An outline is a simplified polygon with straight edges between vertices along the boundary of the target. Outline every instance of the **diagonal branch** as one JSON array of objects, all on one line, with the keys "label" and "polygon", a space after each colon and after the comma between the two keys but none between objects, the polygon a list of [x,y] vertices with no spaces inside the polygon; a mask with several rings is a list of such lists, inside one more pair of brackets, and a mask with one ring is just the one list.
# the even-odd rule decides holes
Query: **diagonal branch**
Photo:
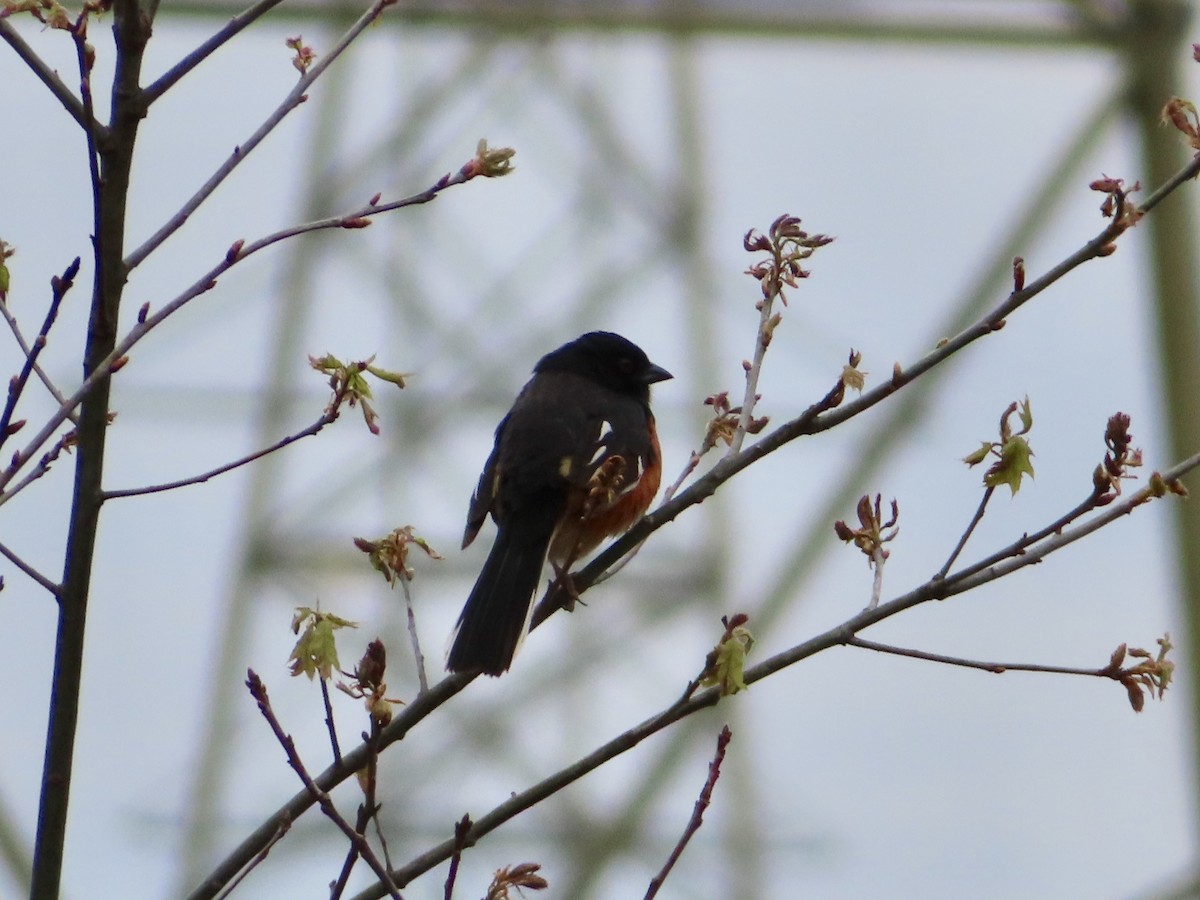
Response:
[{"label": "diagonal branch", "polygon": [[726,724],[720,732],[714,757],[710,763],[708,777],[694,805],[693,812],[680,838],[660,871],[652,880],[645,896],[645,900],[652,900],[657,894],[692,837],[701,827],[704,814],[711,802],[711,797],[720,773],[720,767],[724,759],[728,744],[732,736],[731,730]]},{"label": "diagonal branch", "polygon": [[28,462],[70,416],[72,411],[121,364],[132,348],[151,330],[192,300],[215,287],[218,277],[249,256],[285,239],[314,231],[338,228],[353,229],[364,227],[372,216],[402,208],[432,202],[443,190],[481,176],[467,163],[456,174],[444,176],[429,188],[403,199],[380,204],[370,203],[348,214],[314,221],[281,230],[249,244],[238,241],[232,246],[223,259],[189,287],[154,314],[143,317],[91,372],[78,388],[43,425],[41,429],[8,467],[0,471],[0,507],[17,493],[17,489],[3,490],[24,464]]},{"label": "diagonal branch", "polygon": [[26,562],[4,544],[0,542],[0,554],[6,558],[26,575],[54,596],[58,596],[60,587]]},{"label": "diagonal branch", "polygon": [[398,890],[390,877],[387,869],[378,858],[363,834],[355,830],[337,810],[328,794],[315,783],[300,758],[293,739],[283,729],[270,703],[266,689],[258,675],[253,670],[249,670],[246,684],[273,733],[286,753],[289,763],[301,780],[312,799],[319,804],[323,812],[348,838],[359,854],[381,880],[389,895],[397,900],[401,900]]},{"label": "diagonal branch", "polygon": [[[866,609],[840,624],[746,670],[743,679],[748,686],[827,649],[852,642],[858,632],[919,604],[959,594],[1033,564],[1136,509],[1158,494],[1162,485],[1170,485],[1200,466],[1200,452],[1152,478],[1147,486],[1106,507],[1102,513],[1072,529],[1050,535],[1044,544],[973,576],[932,580],[873,609]],[[625,732],[564,769],[502,803],[473,823],[467,835],[445,840],[391,873],[394,883],[401,887],[448,859],[514,817],[683,718],[714,705],[722,698],[715,687],[694,694],[689,691],[668,707]],[[475,679],[476,675],[455,674],[444,678],[402,710],[384,730],[375,749],[362,744],[344,755],[342,763],[330,767],[313,781],[327,792],[366,765],[371,748],[377,751],[405,737],[408,732]],[[249,863],[284,822],[293,821],[314,804],[307,791],[293,797],[243,841],[190,896],[191,900],[211,898]],[[355,900],[383,897],[379,884],[359,894]]]},{"label": "diagonal branch", "polygon": [[1085,668],[1026,663],[1003,663],[979,661],[880,643],[863,639],[856,636],[846,641],[847,645],[877,652],[961,667],[977,669],[995,674],[1002,674],[1009,671],[1020,671],[1040,673],[1081,675],[1095,677],[1109,677],[1107,667]]},{"label": "diagonal branch", "polygon": [[[180,80],[201,64],[204,60],[264,14],[280,4],[284,0],[261,0],[232,18],[229,22],[150,85],[143,90],[143,98],[147,108]],[[153,7],[157,8],[157,0],[154,0]]]},{"label": "diagonal branch", "polygon": [[305,429],[287,436],[267,447],[247,455],[241,458],[200,474],[171,482],[135,488],[103,491],[103,496],[106,500],[126,497],[141,496],[173,490],[188,486],[205,482],[213,478],[246,465],[284,448],[306,437],[315,435],[338,418],[341,405],[346,395],[347,384],[342,384],[326,410],[318,419]]},{"label": "diagonal branch", "polygon": [[[756,443],[733,455],[724,457],[685,491],[646,516],[594,558],[586,567],[572,576],[577,591],[581,592],[592,585],[610,567],[648,536],[689,508],[706,500],[726,481],[757,461],[800,437],[815,435],[831,429],[875,406],[979,339],[1000,329],[1008,316],[1084,263],[1111,254],[1110,247],[1127,227],[1115,219],[1099,234],[1037,279],[1013,293],[994,310],[905,369],[898,369],[889,381],[863,393],[855,400],[832,410],[819,401],[797,417],[773,430]],[[1147,214],[1182,185],[1200,175],[1200,154],[1145,199],[1138,208]],[[533,617],[535,625],[547,617],[552,606],[543,599]]]},{"label": "diagonal branch", "polygon": [[331,49],[305,72],[280,104],[244,142],[235,147],[231,155],[201,187],[158,231],[125,258],[125,265],[128,271],[132,271],[166,240],[179,229],[252,151],[277,127],[288,114],[307,100],[306,92],[320,75],[346,50],[348,46],[396,0],[374,0],[370,8],[348,29]]},{"label": "diagonal branch", "polygon": [[[51,282],[52,294],[45,318],[33,345],[25,351],[25,362],[19,374],[9,384],[8,396],[3,410],[0,414],[0,446],[2,446],[9,435],[9,428],[15,408],[36,365],[37,358],[45,346],[49,332],[57,318],[59,307],[65,295],[73,285],[82,260],[77,256],[60,277],[53,278]],[[20,344],[24,344],[15,320],[7,309],[7,305],[0,299],[0,306]]]},{"label": "diagonal branch", "polygon": [[90,127],[98,134],[106,133],[106,129],[88,116],[80,99],[74,95],[53,69],[49,67],[23,39],[12,24],[6,18],[0,18],[0,36],[17,54],[58,100],[64,108],[85,131]]}]

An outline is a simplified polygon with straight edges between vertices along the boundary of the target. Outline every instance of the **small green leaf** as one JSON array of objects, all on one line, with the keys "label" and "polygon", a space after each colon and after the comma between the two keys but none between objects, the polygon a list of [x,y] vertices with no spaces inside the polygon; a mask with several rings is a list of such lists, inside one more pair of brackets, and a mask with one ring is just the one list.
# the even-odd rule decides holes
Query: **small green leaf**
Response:
[{"label": "small green leaf", "polygon": [[706,678],[701,681],[704,686],[717,685],[722,697],[748,689],[744,679],[745,657],[755,641],[747,628],[738,626],[718,645],[715,664]]},{"label": "small green leaf", "polygon": [[293,631],[298,633],[301,625],[305,626],[289,657],[290,670],[293,676],[306,675],[311,679],[318,674],[324,679],[330,678],[333,672],[340,669],[334,633],[338,628],[357,627],[355,623],[337,616],[302,607],[298,608],[292,624]]},{"label": "small green leaf", "polygon": [[988,442],[983,442],[978,450],[963,458],[963,462],[970,467],[980,464],[986,459],[991,452],[993,445]]},{"label": "small green leaf", "polygon": [[1020,407],[1019,416],[1022,423],[1022,429],[1021,434],[1028,433],[1032,427],[1033,421],[1030,402],[1028,396],[1026,396]]},{"label": "small green leaf", "polygon": [[1009,486],[1013,496],[1019,490],[1024,475],[1034,476],[1034,470],[1031,463],[1033,452],[1025,438],[1016,435],[1005,442],[1001,450],[1000,459],[989,469],[984,478],[985,485],[992,488],[1004,485]]}]

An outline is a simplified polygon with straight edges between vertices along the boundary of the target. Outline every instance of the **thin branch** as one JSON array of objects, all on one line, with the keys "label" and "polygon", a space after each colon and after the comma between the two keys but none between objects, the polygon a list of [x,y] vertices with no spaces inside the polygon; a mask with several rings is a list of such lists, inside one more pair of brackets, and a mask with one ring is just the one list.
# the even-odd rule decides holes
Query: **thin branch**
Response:
[{"label": "thin branch", "polygon": [[[757,461],[800,437],[825,432],[870,409],[979,339],[1001,328],[1007,317],[1085,262],[1111,254],[1109,247],[1127,229],[1118,222],[1114,222],[1039,278],[1013,293],[991,313],[924,356],[907,369],[898,370],[889,381],[862,393],[856,400],[832,409],[819,400],[797,417],[774,429],[758,441],[734,455],[724,457],[679,496],[660,505],[602,551],[583,569],[572,575],[576,590],[581,593],[593,584],[602,573],[647,537],[689,508],[706,500],[725,482]],[[1183,184],[1200,174],[1200,155],[1197,155],[1174,176],[1145,199],[1138,209],[1146,214]],[[542,601],[535,612],[532,622],[539,623],[551,610]]]},{"label": "thin branch", "polygon": [[227,900],[233,893],[244,879],[260,864],[266,859],[270,851],[290,830],[290,820],[282,820],[273,837],[264,845],[262,849],[226,887],[215,900]]},{"label": "thin branch", "polygon": [[288,757],[289,764],[295,771],[314,801],[319,804],[324,814],[345,834],[385,887],[389,895],[396,900],[401,900],[399,891],[390,876],[387,869],[379,860],[363,835],[350,826],[337,810],[328,794],[317,785],[309,774],[298,754],[292,737],[285,733],[271,706],[265,686],[253,670],[248,670],[246,683],[262,714]]},{"label": "thin branch", "polygon": [[[371,734],[363,733],[364,740],[371,751],[365,773],[364,798],[358,809],[355,827],[357,833],[364,836],[370,821],[376,818],[379,808],[376,802],[378,762],[377,744],[380,728],[377,720],[371,716]],[[359,857],[358,846],[352,842],[340,873],[330,892],[330,900],[340,900],[344,892],[355,864]],[[383,847],[385,856],[384,863],[390,870],[390,861],[387,856],[387,848],[384,842]],[[340,761],[340,753],[336,756],[336,761]],[[382,842],[382,831],[380,837]]]},{"label": "thin branch", "polygon": [[[947,594],[946,583],[933,580],[872,610],[864,610],[842,623],[746,670],[744,676],[745,684],[750,685],[825,650],[852,642],[859,631],[921,603],[939,599],[971,589],[986,581],[996,580],[1035,562],[1127,514],[1147,501],[1153,489],[1148,487],[1109,507],[1101,514],[1074,529],[1057,536],[1037,551],[1037,560],[1023,556],[991,571],[986,578],[968,585],[958,584]],[[669,707],[625,732],[569,766],[499,805],[475,823],[467,840],[467,847],[507,821],[679,720],[716,704],[721,698],[717,688],[709,688],[693,696],[686,695]],[[453,850],[451,842],[444,842],[392,872],[396,884],[405,884],[444,861]],[[1200,465],[1200,453],[1162,473],[1162,481],[1170,485]],[[377,886],[358,894],[355,900],[372,900],[381,896]]]},{"label": "thin branch", "polygon": [[88,156],[88,166],[93,206],[95,234],[100,234],[102,203],[101,161],[98,148],[101,129],[95,117],[94,104],[90,78],[91,70],[94,60],[94,51],[89,48],[86,38],[87,34],[88,11],[85,7],[78,17],[71,33],[76,52],[81,98],[85,115],[84,126]]},{"label": "thin branch", "polygon": [[[6,302],[0,299],[0,313],[6,321],[22,354],[27,358],[31,355],[32,349],[21,331],[18,321],[9,308]],[[60,405],[66,403],[66,399],[39,364],[34,363],[33,371],[52,396]],[[68,416],[74,424],[78,425],[78,416],[73,412]]]},{"label": "thin branch", "polygon": [[[20,454],[19,464],[27,462],[54,433],[91,391],[111,374],[113,368],[148,333],[189,302],[215,287],[218,277],[246,258],[276,243],[301,234],[336,228],[357,229],[372,216],[430,202],[446,189],[466,182],[477,176],[464,166],[456,174],[444,176],[426,190],[402,199],[384,204],[369,204],[345,215],[326,218],[287,228],[248,244],[238,241],[232,246],[222,261],[155,313],[138,322],[48,420]],[[2,491],[21,466],[10,466],[0,473],[0,506],[9,500],[14,491]]]},{"label": "thin branch", "polygon": [[[185,56],[170,69],[143,90],[144,103],[148,107],[217,50],[264,14],[280,4],[284,0],[260,0],[257,3],[232,18],[219,30],[194,50]],[[156,10],[159,0],[154,0],[151,10]]]},{"label": "thin branch", "polygon": [[[0,494],[0,505],[10,500],[47,473],[52,465],[65,449],[74,446],[77,441],[78,433],[77,429],[73,429],[61,436],[54,446],[40,458],[36,466],[32,469],[15,485],[10,489]],[[14,459],[9,468],[8,472],[16,472],[25,461],[24,457],[17,458],[20,454],[15,454]],[[1,482],[4,475],[0,475]]]},{"label": "thin branch", "polygon": [[1051,665],[1020,663],[1001,663],[978,661],[874,642],[854,636],[846,641],[847,645],[884,653],[956,666],[977,669],[997,674],[1002,674],[1008,671],[1020,671],[1091,676],[1096,677],[1110,677],[1105,667],[1095,668],[1082,668]]},{"label": "thin branch", "polygon": [[[1027,533],[1009,545],[955,573],[954,578],[967,577],[991,566],[1004,559],[1018,555],[1050,535],[1060,532],[1068,525],[1085,514],[1097,508],[1099,495],[1094,491],[1089,497],[1067,513],[1043,528],[1033,533]],[[941,573],[942,578],[948,573]]]},{"label": "thin branch", "polygon": [[873,579],[871,596],[866,609],[875,609],[879,604],[882,593],[883,579],[883,569],[888,555],[881,544],[876,544],[872,549],[870,558],[873,569]]},{"label": "thin branch", "polygon": [[[25,355],[25,361],[19,374],[10,382],[6,404],[0,415],[0,448],[8,438],[8,430],[15,408],[32,372],[36,366],[37,358],[45,347],[50,329],[56,320],[61,301],[73,285],[81,263],[80,257],[76,257],[60,278],[56,277],[51,280],[52,294],[45,318],[33,345]],[[4,307],[4,314],[15,334],[20,338],[19,328],[2,300],[0,306]]]},{"label": "thin branch", "polygon": [[[727,455],[735,455],[740,451],[751,424],[754,408],[758,399],[757,386],[766,352],[770,342],[770,325],[774,300],[780,296],[778,289],[779,283],[776,278],[775,284],[776,290],[759,301],[760,321],[756,334],[754,354],[745,371],[745,389],[743,401],[736,428],[731,440]],[[779,265],[778,249],[776,251],[776,265]]]},{"label": "thin branch", "polygon": [[[625,732],[569,766],[506,801],[475,822],[466,837],[456,843],[467,848],[510,819],[684,717],[718,703],[720,692],[711,687],[695,695],[689,691],[667,708]],[[950,596],[979,585],[951,584],[952,579],[929,582],[872,610],[864,610],[842,623],[744,671],[747,686],[823,651],[847,643],[860,631],[920,603]],[[311,794],[304,792],[293,798],[253,833],[210,876],[191,896],[195,900],[212,897],[274,832],[278,820],[285,817],[295,819],[313,804]],[[458,674],[447,676],[402,710],[381,733],[379,750],[393,744],[478,676]],[[1109,506],[1103,513],[1072,530],[1058,535],[1037,551],[1039,560],[1147,502],[1149,487]],[[403,885],[449,858],[454,852],[456,839],[437,845],[399,869],[391,870],[395,884]],[[367,748],[363,745],[345,755],[341,766],[329,768],[315,780],[328,791],[366,764]],[[1162,473],[1161,479],[1169,485],[1200,465],[1200,453]],[[993,570],[983,580],[995,580],[1027,564],[1030,553]],[[357,900],[381,897],[378,885],[358,895]]]},{"label": "thin branch", "polygon": [[651,881],[644,900],[652,900],[657,894],[690,840],[702,825],[703,815],[711,802],[711,797],[720,773],[720,767],[724,759],[728,744],[732,736],[729,727],[724,725],[718,737],[716,752],[709,766],[709,773],[706,781],[694,806],[692,814],[683,833],[660,871]]},{"label": "thin branch", "polygon": [[320,683],[325,715],[325,721],[330,739],[333,759],[335,764],[341,761],[342,756],[338,737],[326,678],[320,677]]},{"label": "thin branch", "polygon": [[401,571],[399,579],[405,599],[408,631],[414,654],[414,663],[416,667],[418,678],[419,691],[423,693],[429,690],[429,686],[424,657],[421,649],[415,616],[414,606],[409,585],[409,578]]},{"label": "thin branch", "polygon": [[105,491],[103,495],[106,500],[159,493],[205,482],[213,478],[246,465],[284,448],[306,437],[315,435],[336,420],[340,413],[340,406],[345,394],[344,386],[335,396],[326,412],[307,428],[283,438],[270,446],[198,475],[166,483],[135,488]]},{"label": "thin branch", "polygon": [[[721,461],[680,495],[659,506],[572,577],[578,591],[586,590],[613,563],[653,532],[714,493],[720,485],[757,460],[803,434],[820,432],[873,406],[965,346],[996,329],[995,323],[1087,260],[1095,258],[1120,232],[1110,227],[1021,292],[1014,293],[997,312],[961,334],[953,351],[948,342],[889,384],[867,392],[848,405],[821,415],[813,409],[774,430],[760,441]],[[1047,540],[1036,552],[1023,555],[970,578],[951,577],[929,582],[872,610],[863,610],[845,622],[747,669],[743,678],[748,686],[819,652],[846,643],[857,632],[913,606],[956,594],[1036,561],[1112,521],[1150,499],[1149,492],[1139,492],[1113,504],[1086,523]],[[686,694],[669,707],[528,790],[505,801],[473,825],[462,846],[470,846],[509,819],[678,720],[717,703],[720,698],[715,688]],[[212,897],[270,838],[281,817],[297,818],[314,803],[307,791],[293,797],[231,852],[190,896],[194,900]],[[380,749],[402,739],[408,732],[478,677],[472,673],[447,676],[403,709],[382,732]],[[456,841],[448,840],[392,872],[396,883],[403,885],[452,856]],[[328,768],[315,781],[327,791],[366,764],[366,748],[361,746],[345,754],[342,766]],[[1142,211],[1150,209],[1200,170],[1198,157],[1142,204]],[[1163,472],[1160,480],[1169,484],[1200,465],[1200,453]],[[380,896],[378,886],[359,895],[361,899]]]},{"label": "thin branch", "polygon": [[12,550],[0,542],[0,554],[10,561],[16,567],[55,597],[59,594],[60,586],[52,581],[26,562]]},{"label": "thin branch", "polygon": [[469,815],[465,814],[462,819],[455,823],[454,838],[454,846],[450,860],[449,868],[444,888],[444,900],[452,900],[455,884],[463,850],[466,844],[466,839],[473,824]]},{"label": "thin branch", "polygon": [[975,513],[949,557],[934,578],[942,578],[947,574],[963,550],[970,537],[984,516],[986,508],[995,490],[994,486],[988,486],[985,490],[980,503]]},{"label": "thin branch", "polygon": [[74,95],[53,69],[47,65],[23,39],[12,24],[5,18],[0,18],[0,36],[17,54],[58,100],[63,107],[82,128],[88,131],[89,125],[98,134],[106,134],[106,129],[88,116],[80,99]]},{"label": "thin branch", "polygon": [[126,269],[132,271],[169,237],[174,234],[232,172],[282,121],[292,111],[307,100],[306,91],[367,27],[377,20],[387,7],[394,4],[397,0],[374,0],[369,9],[348,29],[331,49],[303,73],[295,86],[279,105],[245,141],[235,147],[231,155],[201,187],[159,230],[125,258]]}]

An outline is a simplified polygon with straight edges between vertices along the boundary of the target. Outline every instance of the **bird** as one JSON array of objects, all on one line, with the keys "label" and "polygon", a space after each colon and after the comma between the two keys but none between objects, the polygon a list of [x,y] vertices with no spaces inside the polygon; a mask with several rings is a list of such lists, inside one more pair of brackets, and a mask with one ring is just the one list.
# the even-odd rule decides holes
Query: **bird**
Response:
[{"label": "bird", "polygon": [[479,672],[496,677],[507,671],[529,626],[532,599],[548,557],[559,575],[609,536],[623,533],[644,515],[659,489],[662,471],[661,451],[649,402],[651,385],[674,377],[667,370],[651,362],[642,348],[613,332],[592,331],[551,351],[539,359],[529,380],[495,430],[494,445],[470,501],[462,545],[464,549],[474,541],[490,512],[497,529],[494,543],[458,619],[445,660],[449,672]]}]

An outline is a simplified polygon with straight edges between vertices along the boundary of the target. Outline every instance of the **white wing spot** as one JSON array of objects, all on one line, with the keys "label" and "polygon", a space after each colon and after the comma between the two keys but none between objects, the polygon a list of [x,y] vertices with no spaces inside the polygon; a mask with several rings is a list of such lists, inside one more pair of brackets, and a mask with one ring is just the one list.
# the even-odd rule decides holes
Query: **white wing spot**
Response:
[{"label": "white wing spot", "polygon": [[589,461],[588,465],[594,465],[600,461],[606,454],[608,450],[607,445],[607,437],[612,434],[613,428],[610,422],[606,420],[602,420],[599,428],[597,440],[597,447],[592,457]]}]

